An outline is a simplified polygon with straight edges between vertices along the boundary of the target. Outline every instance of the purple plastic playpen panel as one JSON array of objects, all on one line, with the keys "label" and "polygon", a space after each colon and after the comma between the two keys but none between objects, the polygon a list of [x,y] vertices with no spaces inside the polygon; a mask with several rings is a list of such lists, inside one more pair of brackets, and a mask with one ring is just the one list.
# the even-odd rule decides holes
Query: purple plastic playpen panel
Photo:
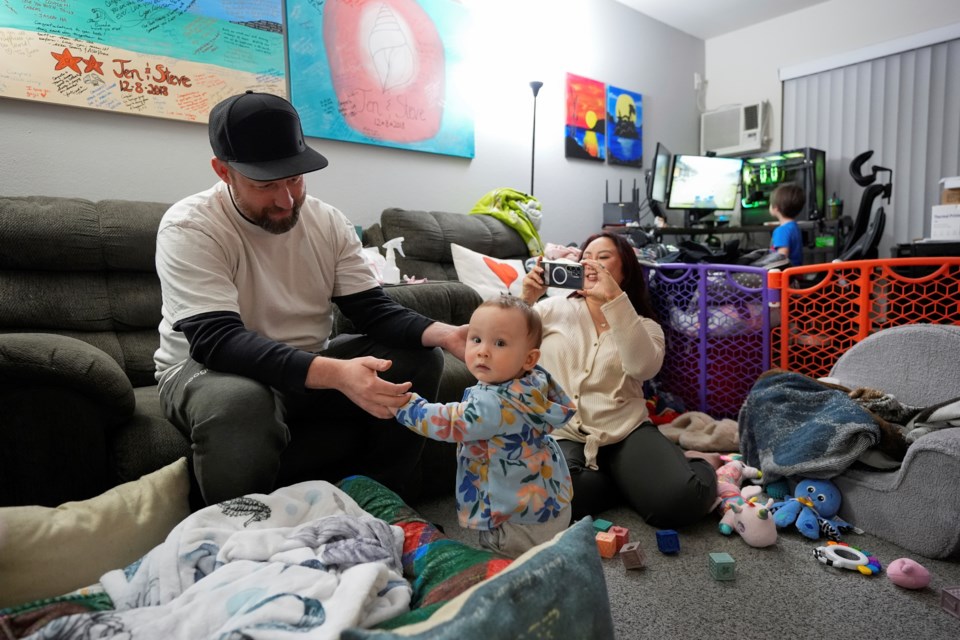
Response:
[{"label": "purple plastic playpen panel", "polygon": [[742,403],[757,377],[769,368],[771,319],[769,309],[775,293],[767,287],[767,270],[759,267],[711,264],[660,264],[648,268],[648,279],[652,298],[666,336],[666,358],[657,379],[661,389],[678,397],[689,411],[700,411],[717,418],[736,418]]}]

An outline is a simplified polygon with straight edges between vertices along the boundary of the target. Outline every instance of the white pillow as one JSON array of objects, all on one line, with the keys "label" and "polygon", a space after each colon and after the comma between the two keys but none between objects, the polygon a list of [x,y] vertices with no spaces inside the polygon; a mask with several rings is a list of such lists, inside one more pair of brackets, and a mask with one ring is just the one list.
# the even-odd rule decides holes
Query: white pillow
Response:
[{"label": "white pillow", "polygon": [[0,607],[14,606],[42,598],[55,597],[95,583],[109,570],[123,568],[163,541],[174,527],[190,513],[188,495],[190,486],[186,458],[181,459],[137,480],[117,486],[90,500],[65,503],[55,508],[24,506],[0,508]]},{"label": "white pillow", "polygon": [[508,260],[489,257],[451,242],[451,252],[458,279],[472,288],[485,300],[505,294],[520,296],[523,278],[526,272],[522,260]]}]

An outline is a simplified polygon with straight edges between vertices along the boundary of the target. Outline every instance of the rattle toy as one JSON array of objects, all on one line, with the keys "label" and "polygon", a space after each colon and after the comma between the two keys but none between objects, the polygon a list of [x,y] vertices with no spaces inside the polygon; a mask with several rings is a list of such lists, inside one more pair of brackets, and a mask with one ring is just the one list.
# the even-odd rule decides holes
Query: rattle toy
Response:
[{"label": "rattle toy", "polygon": [[865,575],[874,575],[882,571],[882,565],[878,559],[867,551],[858,549],[848,544],[841,542],[829,541],[826,546],[817,547],[814,551],[814,557],[824,564],[842,569],[857,570]]}]

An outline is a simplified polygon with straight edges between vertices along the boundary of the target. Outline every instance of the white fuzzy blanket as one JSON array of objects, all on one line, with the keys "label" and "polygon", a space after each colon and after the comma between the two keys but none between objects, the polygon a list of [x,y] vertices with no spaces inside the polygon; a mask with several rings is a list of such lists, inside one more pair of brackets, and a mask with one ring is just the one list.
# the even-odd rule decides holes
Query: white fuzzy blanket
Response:
[{"label": "white fuzzy blanket", "polygon": [[115,611],[81,614],[56,619],[31,637],[85,640],[117,636],[134,640],[182,638],[200,639],[283,638],[337,639],[345,628],[370,626],[408,610],[412,590],[401,574],[403,531],[367,514],[348,496],[327,482],[313,481],[282,488],[269,495],[254,494],[208,507],[189,516],[170,533],[167,539],[130,567],[105,574],[100,581],[115,604]]}]

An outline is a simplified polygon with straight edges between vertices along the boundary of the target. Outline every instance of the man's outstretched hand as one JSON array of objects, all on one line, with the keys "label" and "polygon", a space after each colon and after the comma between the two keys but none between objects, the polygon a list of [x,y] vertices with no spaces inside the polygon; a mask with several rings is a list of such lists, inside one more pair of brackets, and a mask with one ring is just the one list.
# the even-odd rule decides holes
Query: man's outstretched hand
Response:
[{"label": "man's outstretched hand", "polygon": [[355,404],[373,416],[383,419],[394,417],[396,410],[407,402],[412,382],[393,383],[379,377],[379,373],[388,370],[392,365],[392,361],[367,356],[346,360],[331,359],[318,356],[312,362],[307,376],[306,387],[314,389],[330,388],[338,390],[346,396]]}]

